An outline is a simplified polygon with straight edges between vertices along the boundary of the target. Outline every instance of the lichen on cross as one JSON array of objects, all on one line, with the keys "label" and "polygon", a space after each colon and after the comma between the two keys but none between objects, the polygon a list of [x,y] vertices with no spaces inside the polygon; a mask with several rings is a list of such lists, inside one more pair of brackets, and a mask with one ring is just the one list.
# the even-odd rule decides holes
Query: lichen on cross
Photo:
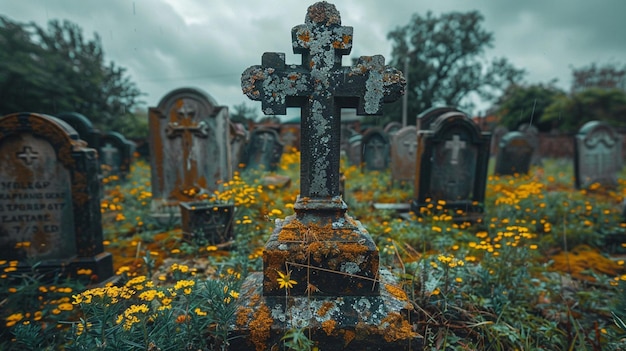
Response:
[{"label": "lichen on cross", "polygon": [[262,109],[265,114],[285,115],[287,107],[300,107],[302,116],[301,129],[301,168],[300,197],[323,201],[334,202],[339,198],[340,124],[341,108],[356,108],[359,115],[381,115],[383,103],[396,101],[404,92],[405,79],[397,69],[384,65],[384,57],[380,55],[360,57],[352,67],[341,66],[342,56],[351,53],[353,27],[341,26],[340,16],[334,5],[324,2],[318,2],[308,8],[305,23],[292,28],[292,44],[294,53],[302,55],[302,63],[298,65],[286,65],[284,53],[263,53],[262,64],[250,67],[241,75],[242,90],[250,99],[262,102]]}]

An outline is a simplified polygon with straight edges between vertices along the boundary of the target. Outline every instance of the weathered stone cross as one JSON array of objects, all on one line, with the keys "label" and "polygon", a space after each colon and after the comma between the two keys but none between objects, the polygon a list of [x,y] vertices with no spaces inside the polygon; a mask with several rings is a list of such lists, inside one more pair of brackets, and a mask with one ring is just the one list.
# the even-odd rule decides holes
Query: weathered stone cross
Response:
[{"label": "weathered stone cross", "polygon": [[458,162],[458,158],[460,150],[464,149],[466,146],[466,142],[461,140],[459,134],[454,134],[452,140],[450,140],[446,141],[445,146],[446,149],[450,149],[452,150],[451,161],[450,163],[454,165],[459,163]]},{"label": "weathered stone cross", "polygon": [[18,153],[16,153],[16,156],[24,161],[26,165],[32,165],[33,161],[33,160],[38,159],[39,152],[34,152],[30,146],[25,146],[22,152]]},{"label": "weathered stone cross", "polygon": [[262,109],[265,114],[286,114],[286,107],[301,107],[302,114],[301,131],[301,172],[300,199],[309,198],[325,201],[339,198],[340,122],[341,108],[357,108],[357,114],[381,115],[383,103],[396,101],[404,92],[405,81],[400,71],[384,65],[384,56],[361,56],[353,67],[345,67],[341,65],[342,56],[351,53],[353,27],[341,26],[340,16],[334,5],[324,2],[319,2],[309,7],[304,23],[292,28],[292,44],[294,53],[302,55],[302,63],[298,65],[285,65],[285,53],[263,53],[262,65],[249,67],[242,75],[242,90],[250,99],[262,101]]}]

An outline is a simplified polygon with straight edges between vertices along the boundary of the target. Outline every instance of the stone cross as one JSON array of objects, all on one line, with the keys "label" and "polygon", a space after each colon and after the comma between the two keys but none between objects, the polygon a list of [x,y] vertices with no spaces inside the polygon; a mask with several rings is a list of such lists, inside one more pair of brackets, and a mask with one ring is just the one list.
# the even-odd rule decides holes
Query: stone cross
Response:
[{"label": "stone cross", "polygon": [[458,157],[460,150],[465,149],[466,145],[465,141],[461,141],[459,134],[454,134],[452,140],[446,141],[445,146],[446,149],[451,149],[452,151],[451,160],[451,164],[458,164]]},{"label": "stone cross", "polygon": [[334,198],[339,198],[340,122],[341,108],[357,108],[357,114],[381,115],[383,103],[396,101],[404,92],[405,81],[400,71],[384,65],[384,57],[380,55],[360,57],[352,68],[341,65],[342,56],[351,53],[353,27],[341,26],[340,16],[334,5],[320,1],[309,8],[304,24],[292,28],[292,44],[294,53],[302,55],[302,63],[298,65],[286,65],[284,53],[263,53],[262,64],[248,68],[242,75],[242,90],[250,99],[262,102],[262,109],[265,114],[285,115],[287,107],[300,107],[302,112],[301,147],[301,175],[300,198],[312,198],[328,202]]},{"label": "stone cross", "polygon": [[24,161],[26,165],[32,165],[33,161],[33,160],[37,159],[39,154],[38,152],[34,152],[30,146],[25,146],[22,152],[16,153],[16,156]]}]

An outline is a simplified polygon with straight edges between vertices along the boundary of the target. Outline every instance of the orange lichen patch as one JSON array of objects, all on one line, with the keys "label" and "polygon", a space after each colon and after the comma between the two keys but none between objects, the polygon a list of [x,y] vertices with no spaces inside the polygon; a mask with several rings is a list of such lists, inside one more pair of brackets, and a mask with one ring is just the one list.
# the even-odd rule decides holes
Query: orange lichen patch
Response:
[{"label": "orange lichen patch", "polygon": [[298,35],[298,38],[300,41],[308,43],[310,40],[310,33],[307,31],[305,31]]},{"label": "orange lichen patch", "polygon": [[333,302],[327,301],[326,302],[325,301],[317,312],[318,316],[322,317],[326,315],[330,309],[334,307],[335,305]]},{"label": "orange lichen patch", "polygon": [[335,41],[333,43],[332,42],[333,48],[337,49],[344,48],[344,43],[340,41]]},{"label": "orange lichen patch", "polygon": [[343,44],[345,45],[349,44],[352,40],[352,36],[350,35],[343,35],[342,38]]},{"label": "orange lichen patch", "polygon": [[244,307],[239,307],[237,311],[236,312],[236,325],[240,327],[242,327],[246,325],[249,319],[249,317],[252,312],[252,308]]},{"label": "orange lichen patch", "polygon": [[270,336],[270,329],[273,322],[270,310],[266,305],[262,304],[256,312],[253,317],[249,324],[250,330],[250,339],[255,346],[255,351],[262,351],[266,349],[266,343]]},{"label": "orange lichen patch", "polygon": [[346,330],[345,329],[343,338],[344,340],[344,347],[346,347],[351,341],[355,339],[356,335],[356,334],[354,331],[350,330]]},{"label": "orange lichen patch", "polygon": [[418,334],[414,332],[410,323],[405,319],[397,312],[392,312],[382,320],[379,328],[383,331],[383,335],[384,339],[388,342],[392,342],[398,340],[404,340],[416,337]]},{"label": "orange lichen patch", "polygon": [[570,273],[575,278],[590,281],[595,281],[595,278],[582,272],[591,269],[597,272],[613,276],[617,275],[625,269],[609,258],[604,257],[598,250],[586,245],[580,245],[568,252],[561,252],[551,257],[554,263],[548,268],[557,271]]},{"label": "orange lichen patch", "polygon": [[405,292],[402,288],[389,284],[385,284],[385,289],[391,294],[398,299],[402,301],[406,301],[409,299],[408,298]]},{"label": "orange lichen patch", "polygon": [[330,319],[329,320],[322,322],[322,328],[326,333],[326,334],[330,336],[334,330],[336,326],[336,322],[337,321]]}]

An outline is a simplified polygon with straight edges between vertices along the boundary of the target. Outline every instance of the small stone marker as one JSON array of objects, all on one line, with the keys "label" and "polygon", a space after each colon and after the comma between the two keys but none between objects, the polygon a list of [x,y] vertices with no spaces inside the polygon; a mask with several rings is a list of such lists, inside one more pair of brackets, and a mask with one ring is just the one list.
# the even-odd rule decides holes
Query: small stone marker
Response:
[{"label": "small stone marker", "polygon": [[594,183],[599,183],[604,186],[613,188],[617,186],[618,173],[622,170],[623,165],[622,160],[622,143],[621,136],[617,134],[614,128],[604,122],[598,121],[590,121],[583,125],[575,137],[575,155],[574,159],[575,179],[576,188],[581,189],[587,188]]},{"label": "small stone marker", "polygon": [[416,214],[420,214],[423,208],[427,207],[429,202],[445,201],[444,207],[453,211],[450,215],[455,215],[456,210],[461,210],[465,213],[458,218],[470,220],[480,217],[484,200],[489,157],[490,139],[490,133],[481,132],[477,125],[465,114],[453,109],[449,112],[441,114],[430,123],[428,130],[418,130],[418,144],[415,185],[415,199],[412,208]]},{"label": "small stone marker", "polygon": [[390,153],[390,146],[389,139],[382,129],[378,128],[371,128],[366,131],[361,140],[363,161],[362,162],[362,170],[372,171],[377,170],[384,170],[389,167]]},{"label": "small stone marker", "polygon": [[214,99],[202,91],[191,88],[180,88],[172,91],[162,98],[157,107],[149,109],[150,149],[153,207],[153,216],[160,218],[180,215],[178,206],[180,202],[196,201],[197,195],[211,193],[218,189],[218,184],[231,180],[231,174],[228,109],[223,106],[218,106]]},{"label": "small stone marker", "polygon": [[102,173],[105,175],[117,175],[124,180],[129,173],[133,158],[133,154],[135,150],[135,144],[127,139],[121,134],[117,132],[108,132],[103,135],[100,140],[100,148],[99,152],[101,165],[107,165],[108,171]]},{"label": "small stone marker", "polygon": [[254,169],[268,171],[275,171],[277,168],[281,158],[284,149],[284,145],[280,140],[278,132],[275,129],[267,127],[259,127],[252,131],[249,142],[244,153],[244,159],[245,169]]},{"label": "small stone marker", "polygon": [[392,181],[396,182],[405,181],[413,181],[415,177],[417,152],[417,128],[414,126],[408,126],[399,130],[392,136],[391,147],[391,173]]},{"label": "small stone marker", "polygon": [[[380,270],[378,251],[372,239],[362,225],[346,214],[347,206],[340,196],[340,108],[356,108],[359,114],[381,114],[383,103],[396,100],[403,92],[404,80],[400,72],[384,65],[383,56],[361,57],[353,67],[341,67],[341,56],[350,53],[353,28],[341,26],[339,13],[331,3],[319,2],[309,7],[304,24],[293,28],[292,35],[294,52],[302,55],[302,65],[286,65],[282,53],[264,53],[261,66],[250,67],[242,74],[242,89],[249,98],[262,101],[262,110],[267,114],[285,114],[286,107],[302,107],[301,166],[300,195],[294,206],[296,214],[279,222],[265,247],[263,258],[263,274],[252,273],[243,284],[234,333],[248,337],[232,339],[231,350],[268,350],[281,343],[280,338],[291,328],[308,327],[312,338],[320,349],[336,349],[339,344],[346,350],[364,350],[404,348],[411,342],[418,343],[406,314],[410,306],[403,291],[391,288],[388,271]],[[281,276],[295,282],[287,287],[278,283]],[[346,335],[355,336],[346,340]]]},{"label": "small stone marker", "polygon": [[42,273],[75,276],[79,269],[91,269],[92,280],[101,281],[108,279],[113,275],[112,255],[103,251],[100,205],[97,154],[96,150],[88,148],[71,126],[59,119],[46,115],[19,113],[0,117],[0,261],[19,260],[18,274],[28,271],[37,263],[36,269]]},{"label": "small stone marker", "polygon": [[502,175],[527,174],[530,168],[534,147],[524,134],[520,132],[509,132],[502,137],[496,159],[495,174]]}]

